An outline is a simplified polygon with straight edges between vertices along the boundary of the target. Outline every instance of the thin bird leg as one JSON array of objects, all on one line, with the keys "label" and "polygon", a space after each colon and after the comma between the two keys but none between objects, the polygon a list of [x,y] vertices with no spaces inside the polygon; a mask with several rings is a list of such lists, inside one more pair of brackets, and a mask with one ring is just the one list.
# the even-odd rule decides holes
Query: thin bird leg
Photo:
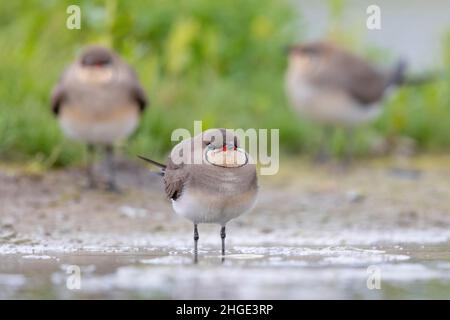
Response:
[{"label": "thin bird leg", "polygon": [[93,165],[95,153],[95,146],[91,144],[88,144],[87,147],[86,167],[87,187],[91,189],[95,189],[97,186],[94,176],[93,171]]},{"label": "thin bird leg", "polygon": [[226,232],[226,228],[227,227],[223,226],[222,225],[220,233],[222,241],[222,261],[224,260],[225,256],[225,244]]},{"label": "thin bird leg", "polygon": [[332,138],[334,131],[332,127],[328,126],[327,126],[322,129],[320,140],[319,143],[318,153],[317,151],[315,158],[315,162],[318,164],[322,164],[326,163],[329,159],[329,151],[328,149],[329,143],[328,143]]},{"label": "thin bird leg", "polygon": [[198,261],[198,242],[199,236],[197,224],[194,224],[194,262],[197,263]]},{"label": "thin bird leg", "polygon": [[114,149],[112,145],[107,145],[106,147],[105,145],[106,160],[108,180],[107,181],[107,190],[110,191],[117,192],[119,191],[116,184],[115,177],[114,156]]},{"label": "thin bird leg", "polygon": [[354,141],[355,143],[354,134],[354,130],[350,128],[347,128],[345,134],[346,132],[346,143],[344,153],[343,163],[344,167],[350,166],[351,165],[353,161],[354,151]]}]

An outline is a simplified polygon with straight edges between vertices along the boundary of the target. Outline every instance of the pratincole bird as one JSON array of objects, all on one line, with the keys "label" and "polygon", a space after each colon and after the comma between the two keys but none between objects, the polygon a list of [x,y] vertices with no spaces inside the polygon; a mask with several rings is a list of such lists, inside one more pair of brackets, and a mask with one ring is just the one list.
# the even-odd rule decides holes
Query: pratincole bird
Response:
[{"label": "pratincole bird", "polygon": [[115,180],[114,155],[114,143],[126,138],[134,131],[138,124],[140,116],[147,104],[147,97],[133,69],[116,54],[109,49],[99,46],[90,46],[83,50],[78,59],[66,68],[57,84],[53,90],[51,101],[52,110],[58,119],[60,126],[67,137],[86,143],[88,147],[88,157],[87,176],[89,188],[96,186],[92,165],[92,158],[96,146],[100,146],[105,149],[108,175],[107,188],[112,191],[118,190]]},{"label": "pratincole bird", "polygon": [[[347,148],[347,156],[351,156],[351,140],[352,134],[351,129],[357,126],[372,121],[381,114],[381,103],[389,89],[403,82],[406,65],[401,59],[392,69],[383,71],[361,58],[337,46],[327,42],[313,42],[294,46],[288,48],[288,66],[285,79],[286,92],[291,105],[300,116],[305,119],[332,129],[338,127],[345,128],[348,134]],[[320,159],[324,154],[324,139],[329,138],[324,134],[320,149]]]},{"label": "pratincole bird", "polygon": [[167,197],[171,200],[175,213],[192,221],[194,225],[194,261],[197,262],[199,233],[198,232],[198,223],[215,223],[221,225],[220,234],[222,241],[222,261],[224,260],[225,252],[226,223],[250,210],[255,204],[258,189],[256,167],[247,152],[240,148],[239,138],[231,131],[226,129],[210,129],[190,139],[184,140],[175,146],[167,160],[167,164],[162,164],[144,157],[141,158],[161,168]]}]

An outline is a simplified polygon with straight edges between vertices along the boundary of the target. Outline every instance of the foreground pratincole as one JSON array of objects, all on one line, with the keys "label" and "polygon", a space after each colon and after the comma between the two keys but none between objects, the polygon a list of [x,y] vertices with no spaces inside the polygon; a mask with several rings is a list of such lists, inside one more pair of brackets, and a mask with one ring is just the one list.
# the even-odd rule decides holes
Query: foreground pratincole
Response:
[{"label": "foreground pratincole", "polygon": [[292,46],[288,51],[289,59],[285,82],[287,94],[291,104],[301,117],[316,123],[332,127],[342,127],[348,129],[375,119],[380,114],[381,108],[380,103],[390,88],[401,83],[404,77],[405,64],[401,61],[390,70],[386,71],[379,70],[363,59],[339,47],[327,42],[313,42],[305,44]]},{"label": "foreground pratincole", "polygon": [[[51,102],[52,110],[57,117],[64,134],[70,138],[86,143],[88,147],[88,156],[91,157],[96,145],[104,147],[107,156],[108,176],[108,189],[116,190],[114,174],[113,156],[114,152],[113,147],[115,142],[124,139],[130,135],[138,125],[139,118],[147,103],[147,97],[133,69],[123,61],[117,54],[106,48],[99,46],[90,46],[83,51],[77,60],[64,71],[58,83],[53,90]],[[87,174],[89,186],[94,188],[95,182],[93,175],[91,159],[89,161]]]},{"label": "foreground pratincole", "polygon": [[221,227],[220,233],[222,241],[222,258],[225,254],[225,240],[226,234],[225,229],[227,222],[250,210],[255,203],[258,190],[256,168],[249,156],[240,146],[239,139],[232,131],[224,129],[210,129],[190,139],[186,139],[174,147],[165,165],[143,157],[141,158],[161,168],[167,196],[172,202],[173,208],[176,213],[192,221],[194,225],[195,261],[197,261],[197,244],[199,238],[197,225],[201,223],[218,223]]}]

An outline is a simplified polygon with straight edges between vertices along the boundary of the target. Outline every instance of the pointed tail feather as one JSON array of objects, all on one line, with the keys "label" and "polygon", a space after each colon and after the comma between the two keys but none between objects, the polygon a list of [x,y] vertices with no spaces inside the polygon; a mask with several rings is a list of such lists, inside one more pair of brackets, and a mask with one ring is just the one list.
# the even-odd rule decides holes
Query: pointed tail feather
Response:
[{"label": "pointed tail feather", "polygon": [[148,158],[138,155],[139,158],[150,163],[163,169],[167,168],[165,167],[167,166],[163,164]]},{"label": "pointed tail feather", "polygon": [[156,166],[160,168],[161,170],[162,171],[158,173],[159,175],[164,176],[165,171],[166,167],[167,166],[163,164],[148,158],[138,155],[139,158]]},{"label": "pointed tail feather", "polygon": [[448,74],[441,71],[437,72],[435,71],[423,72],[419,74],[406,74],[407,63],[404,59],[400,59],[396,64],[391,70],[389,74],[388,80],[386,84],[386,88],[390,88],[394,86],[417,86],[424,85],[438,81],[448,79]]},{"label": "pointed tail feather", "polygon": [[400,59],[393,68],[391,72],[387,83],[387,87],[402,85],[405,81],[405,75],[407,67],[407,63],[404,59]]}]

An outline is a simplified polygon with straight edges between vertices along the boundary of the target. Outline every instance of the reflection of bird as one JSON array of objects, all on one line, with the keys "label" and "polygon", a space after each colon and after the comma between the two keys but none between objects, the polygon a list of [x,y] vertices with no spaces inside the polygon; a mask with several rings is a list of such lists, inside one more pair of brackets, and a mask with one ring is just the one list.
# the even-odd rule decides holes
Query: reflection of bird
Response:
[{"label": "reflection of bird", "polygon": [[301,117],[327,127],[343,127],[349,129],[372,120],[379,115],[381,110],[380,103],[389,88],[402,82],[406,64],[400,62],[392,69],[386,72],[377,69],[364,60],[334,45],[323,42],[314,42],[306,44],[289,47],[289,62],[286,77],[286,90],[291,104]]},{"label": "reflection of bird", "polygon": [[197,261],[197,246],[198,236],[197,223],[216,223],[221,225],[222,251],[222,256],[225,256],[225,226],[227,222],[250,210],[255,203],[257,192],[257,181],[256,168],[245,151],[239,148],[239,140],[230,130],[222,129],[210,129],[190,139],[184,140],[174,147],[168,159],[167,165],[160,164],[152,160],[141,157],[141,158],[162,168],[164,179],[166,194],[172,201],[173,208],[177,214],[185,217],[194,223],[195,259]]},{"label": "reflection of bird", "polygon": [[[52,109],[56,116],[65,135],[73,139],[87,143],[89,157],[93,152],[96,145],[103,146],[107,155],[108,173],[108,188],[116,191],[113,162],[113,143],[125,138],[131,134],[138,124],[140,114],[144,109],[147,103],[146,95],[140,84],[134,71],[117,55],[108,49],[98,46],[92,46],[85,49],[79,58],[66,69],[54,89],[52,95]],[[88,163],[88,180],[91,187],[96,186],[92,171],[92,163]]]}]

